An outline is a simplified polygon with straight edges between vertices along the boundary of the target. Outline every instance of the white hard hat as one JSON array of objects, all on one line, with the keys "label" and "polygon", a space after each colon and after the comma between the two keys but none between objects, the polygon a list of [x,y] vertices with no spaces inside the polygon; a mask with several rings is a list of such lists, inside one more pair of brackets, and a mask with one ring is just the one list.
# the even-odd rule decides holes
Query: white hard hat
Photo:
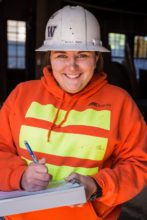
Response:
[{"label": "white hard hat", "polygon": [[109,50],[108,50],[102,46],[102,43],[100,39],[100,26],[96,18],[92,13],[80,6],[66,6],[54,13],[50,18],[46,26],[45,36],[45,40],[43,45],[35,51],[42,51],[42,52],[54,50],[69,50],[88,51],[92,51],[109,52]]}]

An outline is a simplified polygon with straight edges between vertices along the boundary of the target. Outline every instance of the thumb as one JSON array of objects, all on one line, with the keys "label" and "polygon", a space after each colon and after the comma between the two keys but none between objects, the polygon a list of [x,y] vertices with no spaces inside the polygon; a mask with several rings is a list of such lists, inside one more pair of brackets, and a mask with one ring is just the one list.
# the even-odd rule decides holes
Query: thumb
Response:
[{"label": "thumb", "polygon": [[40,164],[45,165],[46,161],[46,158],[42,158],[38,161],[39,163]]}]

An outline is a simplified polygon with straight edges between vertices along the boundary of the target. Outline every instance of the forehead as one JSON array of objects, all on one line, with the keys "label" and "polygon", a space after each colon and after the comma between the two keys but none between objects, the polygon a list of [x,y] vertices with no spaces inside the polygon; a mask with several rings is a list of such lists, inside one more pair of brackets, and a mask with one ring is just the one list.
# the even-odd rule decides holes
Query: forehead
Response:
[{"label": "forehead", "polygon": [[51,54],[59,54],[57,53],[64,54],[70,54],[68,55],[73,54],[87,53],[92,54],[96,52],[94,51],[51,51]]}]

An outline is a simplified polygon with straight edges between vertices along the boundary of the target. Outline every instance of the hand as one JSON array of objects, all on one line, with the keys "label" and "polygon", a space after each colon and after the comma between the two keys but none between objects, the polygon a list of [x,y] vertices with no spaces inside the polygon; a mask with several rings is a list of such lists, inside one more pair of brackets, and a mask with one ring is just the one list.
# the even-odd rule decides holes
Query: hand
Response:
[{"label": "hand", "polygon": [[72,173],[64,179],[69,182],[78,182],[84,185],[86,194],[86,199],[89,200],[92,194],[96,192],[96,186],[95,182],[92,177],[88,176],[86,176],[76,173]]},{"label": "hand", "polygon": [[46,160],[47,159],[43,158],[39,160],[38,163],[34,163],[32,162],[26,169],[22,177],[21,181],[21,185],[22,189],[23,189],[27,191],[36,191],[40,190],[45,189],[50,181],[51,181],[52,177],[49,173],[48,175],[48,170],[46,166],[45,167]]}]

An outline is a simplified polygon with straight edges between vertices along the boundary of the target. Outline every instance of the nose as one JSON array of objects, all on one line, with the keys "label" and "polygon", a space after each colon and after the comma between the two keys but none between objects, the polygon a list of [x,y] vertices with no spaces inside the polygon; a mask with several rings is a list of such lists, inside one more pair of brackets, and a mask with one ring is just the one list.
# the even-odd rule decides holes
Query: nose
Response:
[{"label": "nose", "polygon": [[77,62],[75,57],[71,57],[69,60],[68,67],[69,65],[70,70],[74,70],[78,67]]}]

